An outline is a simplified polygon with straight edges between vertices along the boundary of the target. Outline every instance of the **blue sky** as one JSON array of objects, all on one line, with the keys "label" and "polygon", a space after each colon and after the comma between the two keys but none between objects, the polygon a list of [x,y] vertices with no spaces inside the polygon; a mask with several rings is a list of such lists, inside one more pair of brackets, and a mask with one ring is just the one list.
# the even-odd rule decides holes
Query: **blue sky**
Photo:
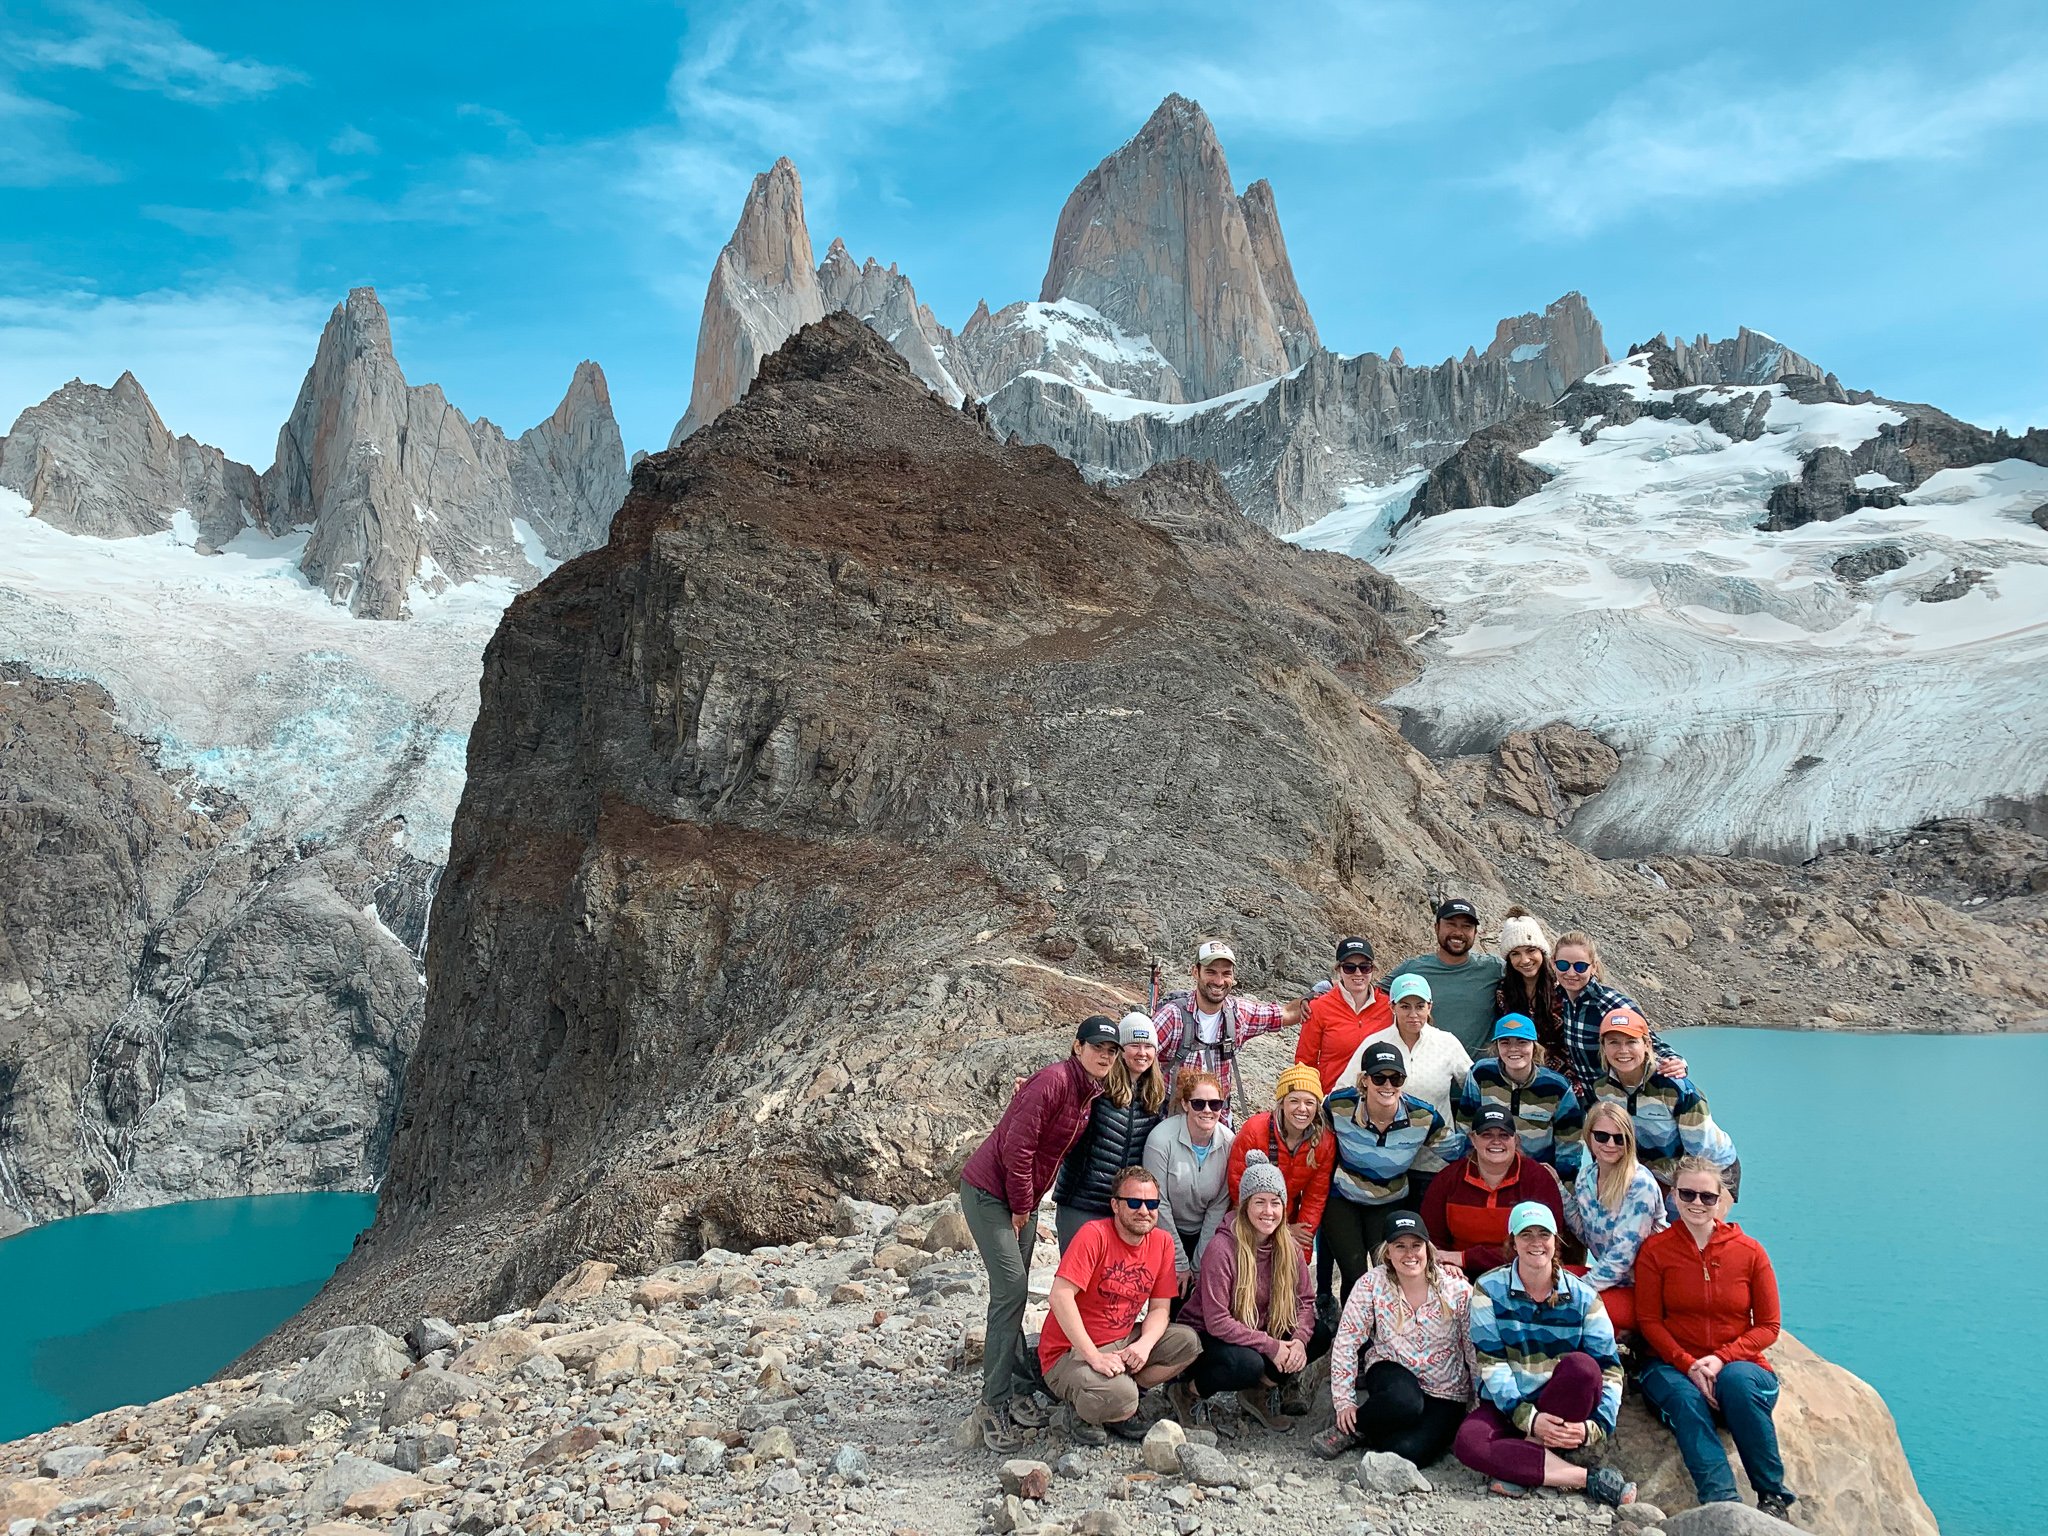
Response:
[{"label": "blue sky", "polygon": [[1327,345],[1433,360],[1489,339],[1495,319],[1583,289],[1616,348],[1654,333],[1766,329],[1860,386],[1996,425],[2048,422],[2048,30],[2038,3],[1656,6],[1451,0],[1251,6],[770,0],[743,5],[325,6],[3,2],[8,44],[0,61],[0,426],[76,372],[102,383],[133,367],[171,424],[264,467],[327,312],[351,284],[374,283],[389,306],[406,375],[517,431],[551,411],[580,357],[605,365],[629,446],[658,447],[686,404],[703,285],[755,172],[786,152],[803,172],[813,240],[900,263],[944,322],[958,326],[975,304],[1035,297],[1064,196],[1173,89],[1200,100],[1216,123],[1238,184],[1271,179],[1300,282]]}]

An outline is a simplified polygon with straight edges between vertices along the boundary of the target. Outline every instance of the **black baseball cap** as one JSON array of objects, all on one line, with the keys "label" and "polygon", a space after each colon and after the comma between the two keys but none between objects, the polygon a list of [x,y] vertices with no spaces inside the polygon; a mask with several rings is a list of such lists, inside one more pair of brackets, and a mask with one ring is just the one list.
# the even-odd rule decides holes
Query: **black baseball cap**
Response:
[{"label": "black baseball cap", "polygon": [[1383,1228],[1383,1245],[1401,1237],[1413,1237],[1428,1242],[1430,1238],[1425,1224],[1421,1217],[1413,1211],[1397,1211],[1388,1218]]},{"label": "black baseball cap", "polygon": [[1436,909],[1435,920],[1439,922],[1458,917],[1469,918],[1476,923],[1478,919],[1477,910],[1471,902],[1463,898],[1450,898],[1441,903]]},{"label": "black baseball cap", "polygon": [[1374,960],[1374,951],[1369,942],[1361,937],[1353,936],[1342,939],[1337,947],[1336,958],[1339,963],[1351,959]]},{"label": "black baseball cap", "polygon": [[1393,1070],[1407,1076],[1407,1064],[1401,1051],[1390,1043],[1380,1042],[1367,1047],[1360,1059],[1359,1071],[1364,1076],[1377,1071]]},{"label": "black baseball cap", "polygon": [[1119,1028],[1115,1021],[1103,1015],[1093,1015],[1083,1020],[1077,1030],[1076,1037],[1080,1044],[1119,1046],[1121,1038]]},{"label": "black baseball cap", "polygon": [[1497,1103],[1489,1102],[1481,1106],[1472,1117],[1471,1132],[1474,1136],[1486,1130],[1497,1130],[1513,1134],[1516,1128],[1514,1118],[1507,1108]]}]

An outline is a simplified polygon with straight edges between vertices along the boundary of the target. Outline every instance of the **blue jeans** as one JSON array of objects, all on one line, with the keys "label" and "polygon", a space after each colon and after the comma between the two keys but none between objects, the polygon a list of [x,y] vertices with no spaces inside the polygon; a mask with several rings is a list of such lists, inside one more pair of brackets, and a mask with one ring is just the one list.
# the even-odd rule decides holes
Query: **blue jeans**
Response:
[{"label": "blue jeans", "polygon": [[1753,1488],[1759,1492],[1793,1497],[1783,1484],[1784,1471],[1772,1415],[1781,1388],[1773,1372],[1748,1361],[1726,1363],[1716,1380],[1718,1410],[1686,1375],[1662,1360],[1654,1360],[1639,1372],[1641,1393],[1672,1431],[1701,1503],[1739,1501],[1735,1478],[1719,1438],[1716,1424],[1726,1424]]}]

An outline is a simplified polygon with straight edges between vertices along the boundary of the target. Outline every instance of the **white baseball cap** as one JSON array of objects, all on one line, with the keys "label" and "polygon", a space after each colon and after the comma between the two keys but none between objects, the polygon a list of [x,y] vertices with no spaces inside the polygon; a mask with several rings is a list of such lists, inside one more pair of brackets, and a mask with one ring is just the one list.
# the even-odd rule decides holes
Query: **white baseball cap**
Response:
[{"label": "white baseball cap", "polygon": [[1204,941],[1197,947],[1195,963],[1200,966],[1219,960],[1235,963],[1236,957],[1232,948],[1225,941],[1211,939]]}]

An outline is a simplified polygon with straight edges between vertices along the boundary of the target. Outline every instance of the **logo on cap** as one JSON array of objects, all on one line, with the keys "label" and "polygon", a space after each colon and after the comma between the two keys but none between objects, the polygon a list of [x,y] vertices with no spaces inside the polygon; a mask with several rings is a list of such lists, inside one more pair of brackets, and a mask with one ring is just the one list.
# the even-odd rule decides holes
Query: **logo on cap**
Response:
[{"label": "logo on cap", "polygon": [[1490,1103],[1481,1107],[1474,1115],[1472,1125],[1474,1134],[1485,1131],[1495,1130],[1511,1133],[1515,1130],[1513,1117],[1507,1109],[1498,1104]]},{"label": "logo on cap", "polygon": [[1215,961],[1226,961],[1234,964],[1236,959],[1233,949],[1226,943],[1220,940],[1207,940],[1200,944],[1196,952],[1196,965],[1203,966]]},{"label": "logo on cap", "polygon": [[1102,1014],[1085,1018],[1077,1030],[1077,1041],[1087,1045],[1117,1045],[1121,1042],[1118,1024]]},{"label": "logo on cap", "polygon": [[1431,988],[1426,978],[1411,973],[1394,978],[1389,990],[1390,1001],[1397,1002],[1410,997],[1418,997],[1425,1001],[1432,1001]]},{"label": "logo on cap", "polygon": [[1375,956],[1371,944],[1361,937],[1348,937],[1340,941],[1335,955],[1338,961],[1360,958],[1370,960]]},{"label": "logo on cap", "polygon": [[1602,1018],[1599,1031],[1602,1035],[1617,1034],[1646,1040],[1649,1036],[1649,1026],[1638,1012],[1630,1008],[1623,1007],[1611,1010]]},{"label": "logo on cap", "polygon": [[1368,1073],[1377,1070],[1395,1070],[1406,1074],[1406,1062],[1399,1049],[1390,1044],[1382,1042],[1373,1045],[1366,1049],[1360,1060],[1360,1071]]},{"label": "logo on cap", "polygon": [[1451,898],[1441,903],[1436,910],[1435,917],[1438,922],[1459,917],[1470,918],[1476,922],[1478,916],[1475,906],[1469,901],[1462,898]]}]

